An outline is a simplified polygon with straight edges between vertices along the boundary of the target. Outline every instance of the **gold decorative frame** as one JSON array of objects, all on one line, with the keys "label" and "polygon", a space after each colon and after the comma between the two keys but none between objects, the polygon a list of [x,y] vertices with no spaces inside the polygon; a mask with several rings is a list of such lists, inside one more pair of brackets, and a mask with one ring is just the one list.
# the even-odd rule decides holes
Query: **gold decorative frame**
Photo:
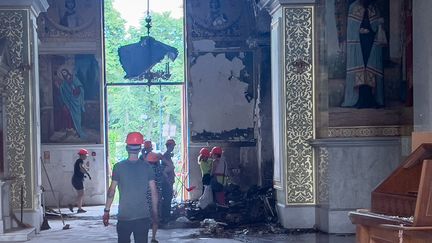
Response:
[{"label": "gold decorative frame", "polygon": [[355,127],[328,127],[328,137],[374,137],[379,136],[377,137],[400,136],[410,136],[413,131],[413,126],[359,126]]},{"label": "gold decorative frame", "polygon": [[286,160],[285,176],[286,182],[286,205],[306,205],[315,204],[315,184],[314,151],[307,141],[315,138],[314,111],[314,64],[315,60],[314,55],[314,6],[288,6],[282,8],[283,14],[284,39],[283,41],[284,51],[284,74],[283,81],[285,85],[285,108],[286,116],[285,120]]}]

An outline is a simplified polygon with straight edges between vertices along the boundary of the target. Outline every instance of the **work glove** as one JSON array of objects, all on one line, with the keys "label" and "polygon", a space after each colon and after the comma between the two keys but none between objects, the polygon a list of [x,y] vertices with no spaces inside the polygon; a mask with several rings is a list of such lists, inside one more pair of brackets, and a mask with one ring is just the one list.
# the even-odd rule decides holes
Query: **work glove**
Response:
[{"label": "work glove", "polygon": [[103,222],[104,226],[108,226],[109,224],[109,219],[110,215],[109,212],[104,212],[103,218]]}]

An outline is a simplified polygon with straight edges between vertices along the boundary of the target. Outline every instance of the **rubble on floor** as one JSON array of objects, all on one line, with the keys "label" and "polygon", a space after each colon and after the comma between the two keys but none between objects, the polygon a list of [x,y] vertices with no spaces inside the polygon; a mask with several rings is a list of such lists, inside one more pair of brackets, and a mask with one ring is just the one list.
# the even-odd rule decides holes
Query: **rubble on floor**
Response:
[{"label": "rubble on floor", "polygon": [[[193,242],[247,242],[251,243],[256,242],[268,242],[277,243],[282,242],[311,243],[342,243],[354,242],[354,238],[352,235],[344,236],[334,236],[326,234],[314,229],[285,229],[279,224],[275,206],[274,189],[270,187],[265,188],[253,187],[244,193],[236,185],[229,185],[226,190],[227,207],[221,207],[213,205],[201,210],[197,205],[197,201],[185,201],[172,204],[172,217],[170,222],[160,225],[160,237],[170,238],[172,233],[181,234],[177,236],[176,241]],[[91,227],[99,227],[103,230],[108,230],[112,227],[103,227],[101,223],[101,215],[92,211],[84,214],[70,214],[64,215],[75,229],[81,224],[88,226],[89,222],[96,222]],[[47,218],[59,218],[59,213],[55,210],[47,209]],[[116,211],[114,207],[111,217],[113,226],[116,222]],[[115,241],[115,230],[109,239]],[[102,212],[102,207],[97,212]]]},{"label": "rubble on floor", "polygon": [[[191,220],[186,217],[186,210],[182,202],[184,215],[173,217],[172,221],[167,224],[162,225],[158,232],[158,238],[159,242],[171,242],[198,243],[202,242],[211,243],[239,243],[243,242],[252,243],[264,243],[266,242],[277,243],[355,243],[355,235],[331,235],[319,232],[313,229],[285,229],[276,222],[275,223],[259,222],[246,224],[232,225],[227,224],[223,219],[219,220],[213,219]],[[102,221],[102,217],[104,205],[92,207],[86,207],[87,213],[71,213],[67,210],[62,209],[61,212],[67,212],[66,223],[71,225],[71,230],[62,230],[63,224],[59,216],[54,216],[50,217],[49,222],[51,229],[42,231],[33,239],[29,243],[69,243],[108,242],[112,243],[117,242],[116,223],[117,206],[113,206],[111,219],[108,227],[103,226]]]},{"label": "rubble on floor", "polygon": [[[328,242],[329,237],[334,237],[315,229],[287,229],[282,227],[279,223],[276,208],[275,193],[273,187],[261,187],[253,186],[247,192],[242,192],[238,186],[233,185],[229,185],[226,190],[227,207],[221,207],[214,204],[203,209],[198,207],[198,201],[188,201],[177,203],[172,205],[172,217],[175,219],[161,228],[198,228],[200,233],[189,237],[196,238],[231,239],[241,242],[296,242],[289,239],[299,239],[297,236],[305,237],[311,240],[305,242],[317,242]],[[352,236],[344,237],[337,239],[343,242],[352,242]]]},{"label": "rubble on floor", "polygon": [[278,223],[278,219],[275,206],[275,200],[274,189],[271,187],[261,187],[253,186],[247,192],[242,192],[238,186],[230,184],[226,189],[226,199],[228,203],[226,207],[221,207],[214,204],[202,209],[198,205],[198,200],[181,202],[172,205],[172,217],[178,219],[163,226],[164,228],[189,227],[193,228],[200,227],[200,232],[201,236],[221,238],[229,238],[238,235],[282,234],[286,233],[287,229],[282,228]]},{"label": "rubble on floor", "polygon": [[263,188],[255,186],[251,187],[248,191],[242,192],[238,186],[231,184],[226,187],[226,201],[228,202],[227,207],[220,207],[213,204],[203,209],[199,208],[197,204],[198,201],[186,201],[172,205],[172,214],[173,218],[177,218],[183,216],[187,217],[190,221],[201,221],[207,218],[211,218],[217,221],[226,223],[228,227],[259,222],[275,223],[278,219],[275,207],[274,189],[270,187],[265,187]]}]

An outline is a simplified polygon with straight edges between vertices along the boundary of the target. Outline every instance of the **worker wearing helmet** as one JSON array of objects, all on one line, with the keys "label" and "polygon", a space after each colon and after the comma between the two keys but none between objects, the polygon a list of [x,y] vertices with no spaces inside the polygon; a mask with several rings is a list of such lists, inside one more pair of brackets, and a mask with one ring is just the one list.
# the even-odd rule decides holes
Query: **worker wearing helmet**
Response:
[{"label": "worker wearing helmet", "polygon": [[[135,242],[139,243],[148,242],[148,231],[150,227],[150,217],[152,217],[154,222],[158,221],[157,209],[158,207],[158,194],[152,170],[148,163],[144,163],[139,158],[139,154],[144,139],[141,133],[137,132],[132,132],[127,135],[126,142],[126,149],[128,153],[128,158],[115,164],[112,173],[112,180],[108,192],[104,211],[103,220],[104,225],[108,227],[109,221],[109,216],[110,208],[114,199],[116,188],[118,185],[120,195],[119,199],[117,219],[118,219],[117,225],[118,243],[130,242],[130,236],[133,232]],[[148,200],[145,193],[149,188],[151,192],[152,209],[151,214]]]},{"label": "worker wearing helmet", "polygon": [[[145,140],[150,142],[150,146],[147,147],[147,149],[148,153],[141,156],[145,157],[143,161],[146,161],[150,166],[151,167],[155,177],[155,181],[158,193],[158,202],[159,208],[157,209],[158,213],[159,216],[160,212],[161,200],[162,190],[162,170],[160,162],[163,156],[159,153],[151,152],[152,148],[151,145],[151,141],[147,140]],[[152,222],[152,238],[151,243],[157,243],[156,236],[157,231],[158,227],[158,222]],[[151,195],[149,191],[147,193],[147,197],[150,202],[151,199]],[[146,146],[146,143],[144,143],[144,147]],[[143,151],[146,152],[145,150],[146,148],[144,148]]]},{"label": "worker wearing helmet", "polygon": [[205,148],[201,148],[198,158],[198,163],[200,167],[202,175],[203,193],[204,191],[204,187],[210,185],[211,177],[212,163],[212,159],[210,159],[210,153],[209,149]]},{"label": "worker wearing helmet", "polygon": [[226,185],[227,181],[226,176],[227,166],[225,160],[222,159],[222,152],[223,152],[221,147],[215,146],[217,147],[213,147],[210,153],[212,159],[213,159],[211,176],[212,174],[211,185],[216,201],[217,205],[222,206],[226,206],[225,201],[224,186]]},{"label": "worker wearing helmet", "polygon": [[150,153],[153,149],[152,141],[150,140],[145,140],[143,146],[144,144],[142,151],[141,150],[141,154],[140,158],[144,160],[148,153]]},{"label": "worker wearing helmet", "polygon": [[202,182],[203,186],[202,193],[201,197],[199,198],[197,206],[201,208],[201,209],[205,209],[208,206],[213,203],[214,199],[212,190],[210,184],[211,180],[212,162],[214,162],[210,158],[210,153],[209,149],[205,148],[201,148],[198,158],[198,163],[200,167],[202,175]]},{"label": "worker wearing helmet", "polygon": [[157,182],[162,176],[162,170],[160,161],[162,160],[162,155],[159,153],[153,152],[149,152],[145,157],[144,159],[153,169],[155,176],[156,183],[158,184],[158,182]]},{"label": "worker wearing helmet", "polygon": [[[86,174],[91,181],[91,177],[90,175],[84,166],[84,161],[87,157],[89,152],[85,149],[80,149],[77,154],[79,155],[79,157],[75,162],[74,167],[74,171],[71,182],[73,187],[77,192],[77,213],[84,213],[87,211],[83,209],[82,208],[83,201],[84,195],[84,184],[83,182]],[[69,208],[72,213],[73,211],[73,205],[69,203]]]},{"label": "worker wearing helmet", "polygon": [[172,160],[173,152],[176,144],[173,139],[168,139],[166,142],[166,152],[162,155],[163,167],[162,193],[161,213],[162,221],[164,223],[169,221],[171,216],[171,203],[173,196],[173,187],[175,180],[175,168],[174,164]]}]

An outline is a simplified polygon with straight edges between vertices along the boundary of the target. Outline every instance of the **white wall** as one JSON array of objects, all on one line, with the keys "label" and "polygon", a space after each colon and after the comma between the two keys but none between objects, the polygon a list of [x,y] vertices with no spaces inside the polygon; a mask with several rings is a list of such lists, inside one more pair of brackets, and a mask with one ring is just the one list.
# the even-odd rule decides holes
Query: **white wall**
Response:
[{"label": "white wall", "polygon": [[190,69],[190,76],[191,84],[189,88],[189,94],[190,127],[192,135],[200,133],[204,131],[218,133],[238,128],[242,129],[254,127],[254,122],[253,115],[254,101],[248,102],[244,96],[244,94],[248,87],[248,84],[239,80],[241,70],[244,70],[246,64],[240,58],[236,57],[231,60],[227,58],[225,53],[207,53],[196,58],[194,63]]},{"label": "white wall", "polygon": [[[93,180],[85,179],[84,184],[85,190],[84,205],[100,205],[105,203],[106,187],[106,163],[104,153],[104,145],[42,145],[42,157],[57,200],[59,200],[61,205],[65,206],[69,204],[69,203],[76,204],[76,192],[72,186],[71,181],[75,161],[79,158],[77,154],[80,148],[84,148],[89,151],[89,155],[84,164],[88,169]],[[57,202],[53,198],[52,192],[50,188],[46,174],[42,169],[42,184],[46,191],[45,194],[47,205],[52,207],[57,206]],[[95,156],[91,155],[96,152]]]}]

